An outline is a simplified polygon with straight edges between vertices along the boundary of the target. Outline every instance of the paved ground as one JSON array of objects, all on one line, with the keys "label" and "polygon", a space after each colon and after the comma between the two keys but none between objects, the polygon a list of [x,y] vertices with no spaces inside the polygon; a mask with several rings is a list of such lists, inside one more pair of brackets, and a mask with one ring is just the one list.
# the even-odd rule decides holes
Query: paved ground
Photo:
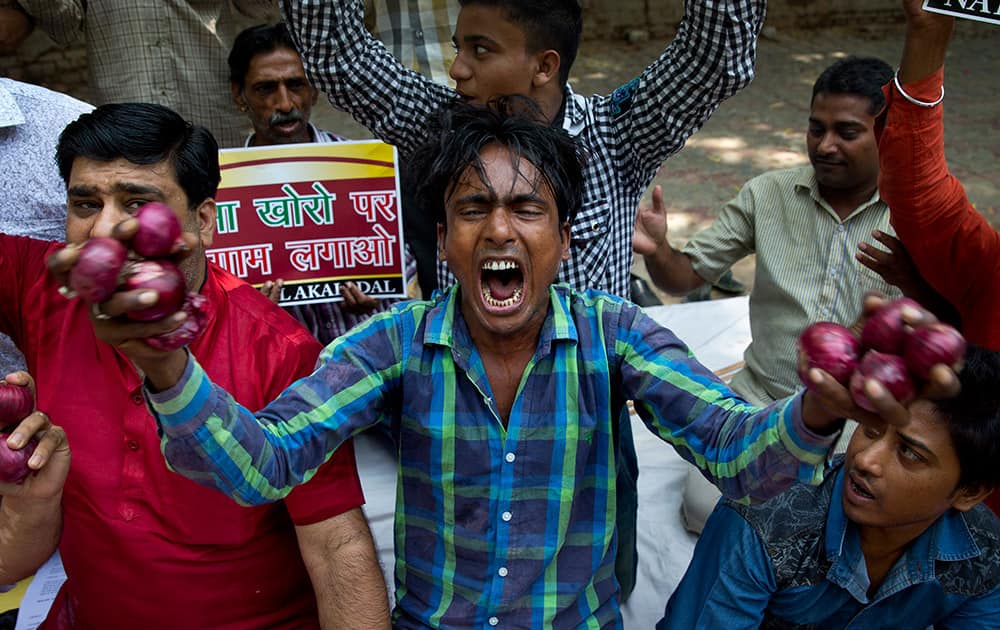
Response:
[{"label": "paved ground", "polygon": [[[733,197],[743,182],[766,170],[807,163],[804,139],[812,83],[823,69],[838,58],[851,54],[879,56],[896,67],[902,47],[902,25],[772,33],[760,41],[755,81],[749,87],[725,103],[682,151],[668,160],[655,181],[663,185],[670,213],[669,227],[673,244],[682,246],[691,234],[712,222],[720,206]],[[996,96],[1000,82],[1000,28],[961,20],[947,61],[946,138],[950,167],[962,180],[977,206],[1000,230],[1000,121]],[[574,89],[582,94],[607,93],[636,74],[658,54],[665,42],[650,42],[634,45],[619,41],[585,41],[572,74]],[[319,122],[357,138],[370,136],[340,113],[319,113]],[[735,267],[736,276],[749,284],[752,280],[753,260],[747,259]],[[635,271],[645,274],[640,260]],[[677,301],[663,295],[664,302]]]}]

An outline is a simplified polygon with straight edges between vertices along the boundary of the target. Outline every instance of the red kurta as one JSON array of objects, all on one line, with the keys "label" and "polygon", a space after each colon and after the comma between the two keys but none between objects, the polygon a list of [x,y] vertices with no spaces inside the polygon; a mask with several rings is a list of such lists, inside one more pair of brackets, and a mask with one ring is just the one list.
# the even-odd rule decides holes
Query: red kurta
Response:
[{"label": "red kurta", "polygon": [[[120,353],[95,338],[84,303],[60,297],[43,261],[57,245],[0,234],[0,331],[8,333],[25,353],[29,370],[37,380],[38,407],[66,430],[73,459],[63,498],[64,526],[60,548],[68,578],[46,626],[57,626],[57,616],[77,627],[165,629],[318,627],[312,586],[302,561],[292,525],[315,523],[363,504],[352,448],[340,449],[311,482],[295,490],[284,503],[244,509],[226,497],[166,470],[154,421],[146,408],[136,370]],[[190,349],[212,376],[248,408],[261,408],[292,381],[312,371],[320,346],[300,325],[248,285],[210,264],[203,292],[210,304],[210,324]]]}]

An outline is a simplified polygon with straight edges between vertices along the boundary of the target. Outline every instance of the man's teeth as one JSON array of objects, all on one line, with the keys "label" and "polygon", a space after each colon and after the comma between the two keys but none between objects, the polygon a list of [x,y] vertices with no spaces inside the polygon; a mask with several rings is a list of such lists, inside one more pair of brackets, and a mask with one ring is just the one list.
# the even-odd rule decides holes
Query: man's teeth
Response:
[{"label": "man's teeth", "polygon": [[520,288],[515,289],[513,294],[505,300],[498,300],[492,296],[488,288],[484,287],[482,291],[483,299],[489,305],[496,308],[503,308],[515,305],[519,302],[522,296],[522,289]]},{"label": "man's teeth", "polygon": [[482,268],[483,270],[492,271],[502,271],[518,269],[518,265],[514,261],[504,260],[493,260],[483,263]]}]

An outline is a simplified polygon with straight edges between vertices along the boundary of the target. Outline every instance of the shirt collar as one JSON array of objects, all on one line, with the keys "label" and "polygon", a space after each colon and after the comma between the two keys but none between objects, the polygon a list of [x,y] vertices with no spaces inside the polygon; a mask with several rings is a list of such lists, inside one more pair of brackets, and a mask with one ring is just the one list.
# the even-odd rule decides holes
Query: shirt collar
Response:
[{"label": "shirt collar", "polygon": [[568,82],[565,86],[565,93],[563,103],[563,116],[562,127],[569,135],[575,137],[581,134],[586,125],[587,101],[582,95],[575,94]]},{"label": "shirt collar", "polygon": [[[459,308],[461,301],[459,294],[459,285],[456,284],[444,292],[438,292],[432,300],[432,305],[427,312],[424,339],[424,345],[441,345],[456,349],[465,344],[471,345],[466,324]],[[571,312],[572,292],[566,283],[549,286],[550,308],[542,327],[538,346],[543,355],[554,341],[561,340],[576,342],[579,336]],[[455,336],[459,329],[464,333],[460,336]]]},{"label": "shirt collar", "polygon": [[[318,130],[311,122],[307,124],[310,130],[313,141],[315,143],[325,144],[341,140],[336,134],[327,134]],[[246,138],[243,146],[246,148],[251,147],[251,142],[255,137],[255,132],[251,132]],[[334,137],[336,140],[329,139]]]},{"label": "shirt collar", "polygon": [[[794,181],[794,187],[798,190],[802,190],[807,191],[813,200],[834,217],[839,222],[841,222],[838,216],[821,195],[818,186],[818,182],[816,178],[815,171],[811,165],[808,165],[800,168]],[[871,197],[865,202],[856,207],[843,221],[845,223],[855,216],[863,212],[867,209],[881,203],[881,199],[877,187]]]},{"label": "shirt collar", "polygon": [[13,94],[7,89],[2,81],[0,81],[0,128],[7,127],[11,127],[24,124],[26,120],[23,112],[19,106]]},{"label": "shirt collar", "polygon": [[[956,510],[950,510],[935,521],[932,525],[910,544],[895,566],[903,563],[913,575],[912,582],[928,581],[934,579],[935,561],[959,561],[977,557],[982,553],[973,538],[963,514]],[[844,577],[864,566],[856,528],[844,514],[842,501],[845,471],[842,466],[837,473],[827,517],[825,548],[827,557],[832,563],[829,576],[834,581],[851,590],[843,581],[836,579],[838,575]]]}]

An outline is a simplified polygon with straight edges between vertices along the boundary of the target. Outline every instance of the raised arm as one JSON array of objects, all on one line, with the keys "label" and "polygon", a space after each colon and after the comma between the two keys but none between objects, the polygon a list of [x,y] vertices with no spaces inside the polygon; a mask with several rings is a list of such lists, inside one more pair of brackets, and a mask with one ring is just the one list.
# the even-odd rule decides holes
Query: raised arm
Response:
[{"label": "raised arm", "polygon": [[431,114],[455,97],[455,92],[449,88],[439,85],[402,65],[389,51],[366,30],[364,20],[364,3],[360,0],[281,0],[283,14],[302,57],[304,65],[313,85],[325,92],[334,107],[346,111],[377,137],[398,147],[402,155],[410,153],[425,137],[426,124]]},{"label": "raised arm", "polygon": [[668,157],[682,148],[689,137],[701,128],[722,102],[750,83],[754,75],[757,37],[765,16],[766,4],[765,0],[686,0],[685,15],[674,39],[656,60],[645,69],[641,75],[609,96],[606,105],[612,111],[617,137],[622,139],[624,151],[630,155],[637,173],[644,173],[651,166],[655,168]]},{"label": "raised arm", "polygon": [[661,185],[656,185],[652,191],[652,207],[640,206],[637,213],[635,232],[633,238],[633,250],[638,254],[643,255],[646,268],[654,284],[661,289],[673,295],[683,295],[703,285],[706,281],[694,269],[691,259],[683,253],[673,248],[668,238],[666,209],[663,204]]}]

